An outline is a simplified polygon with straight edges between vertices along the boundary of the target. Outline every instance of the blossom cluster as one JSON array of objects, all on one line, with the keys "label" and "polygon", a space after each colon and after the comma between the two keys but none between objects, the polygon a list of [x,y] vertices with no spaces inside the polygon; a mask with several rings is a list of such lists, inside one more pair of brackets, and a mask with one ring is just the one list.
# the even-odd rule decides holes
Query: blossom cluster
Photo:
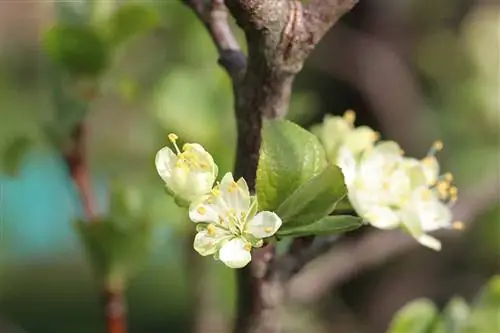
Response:
[{"label": "blossom cluster", "polygon": [[343,172],[348,191],[348,198],[356,213],[374,227],[382,229],[391,229],[400,228],[411,234],[421,245],[440,251],[441,243],[427,233],[443,228],[452,228],[459,229],[464,225],[460,222],[453,222],[450,209],[457,199],[457,188],[452,184],[453,178],[451,173],[440,174],[440,167],[435,155],[444,145],[439,141],[435,142],[425,158],[419,160],[405,156],[404,152],[395,141],[380,141],[378,133],[366,126],[354,127],[355,113],[349,110],[342,116],[326,116],[322,124],[314,130],[325,147],[329,161],[339,166]]},{"label": "blossom cluster", "polygon": [[164,182],[170,194],[174,196],[178,202],[189,207],[189,218],[197,224],[197,233],[194,240],[194,249],[202,256],[212,255],[231,268],[240,268],[246,266],[251,260],[251,248],[256,247],[262,247],[264,239],[273,236],[282,224],[281,218],[273,212],[265,211],[258,212],[257,198],[251,195],[246,182],[243,178],[235,181],[231,173],[225,173],[220,183],[216,183],[218,168],[210,154],[201,145],[194,143],[187,143],[180,150],[177,144],[178,136],[170,133],[169,138],[173,146],[174,150],[169,147],[165,147],[158,151],[155,161],[157,171]]}]

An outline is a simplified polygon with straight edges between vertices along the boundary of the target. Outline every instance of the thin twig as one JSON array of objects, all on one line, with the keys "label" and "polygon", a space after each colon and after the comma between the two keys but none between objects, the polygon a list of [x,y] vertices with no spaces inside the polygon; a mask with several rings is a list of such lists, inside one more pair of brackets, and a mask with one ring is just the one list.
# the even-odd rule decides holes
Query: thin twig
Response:
[{"label": "thin twig", "polygon": [[[86,134],[87,134],[84,121],[79,122],[73,130],[69,139],[68,147],[62,149],[62,151],[72,179],[80,195],[86,219],[88,223],[97,223],[97,215],[94,195],[93,193],[85,148]],[[114,282],[108,281],[104,281],[103,290],[103,299],[105,310],[105,314],[107,333],[127,333],[126,322],[126,312],[123,286]]]},{"label": "thin twig", "polygon": [[[324,256],[311,263],[310,267],[306,267],[302,273],[297,275],[289,284],[290,297],[297,301],[306,303],[315,301],[328,290],[334,288],[354,275],[371,267],[382,264],[393,258],[418,247],[419,243],[409,236],[396,231],[392,232],[386,231],[377,231],[369,234],[357,240],[349,241],[339,244]],[[500,202],[500,193],[499,170],[495,170],[493,174],[486,177],[474,187],[464,192],[461,198],[453,208],[454,217],[462,221],[466,221],[466,225],[471,225],[477,217],[493,204]],[[437,236],[450,236],[450,232],[457,233],[457,231],[443,230],[438,232]]]}]

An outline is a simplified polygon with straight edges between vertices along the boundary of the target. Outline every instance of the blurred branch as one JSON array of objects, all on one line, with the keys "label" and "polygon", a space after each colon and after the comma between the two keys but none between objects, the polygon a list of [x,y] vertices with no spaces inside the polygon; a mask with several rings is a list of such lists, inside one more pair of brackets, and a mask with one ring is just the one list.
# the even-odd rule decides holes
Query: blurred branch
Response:
[{"label": "blurred branch", "polygon": [[[426,110],[426,104],[416,83],[416,79],[398,52],[392,48],[390,44],[367,33],[359,32],[342,25],[337,27],[329,37],[324,46],[319,48],[317,52],[311,58],[311,66],[331,74],[338,79],[344,80],[360,90],[371,106],[384,134],[400,143],[405,150],[416,150],[414,137],[421,136],[422,132],[428,133],[430,138],[435,130],[431,122],[422,123],[420,115]],[[328,61],[331,57],[330,52],[331,48],[336,50],[335,61]],[[384,78],[384,85],[380,84],[380,78]]]},{"label": "blurred branch", "polygon": [[[357,240],[347,241],[339,244],[324,256],[314,262],[300,274],[290,281],[289,288],[291,298],[301,302],[308,303],[316,300],[327,291],[337,286],[362,271],[384,263],[393,258],[420,246],[413,238],[396,231],[392,232],[386,231],[375,231]],[[486,177],[472,188],[465,190],[461,198],[453,208],[453,215],[460,220],[467,221],[466,225],[470,226],[478,216],[493,204],[500,202],[500,191],[499,170],[497,169],[491,174]],[[437,236],[449,236],[451,232],[456,233],[456,231],[444,230],[437,232]]]},{"label": "blurred branch", "polygon": [[87,165],[85,150],[85,145],[86,131],[84,122],[82,121],[76,125],[76,126],[72,131],[67,147],[62,151],[71,176],[76,186],[81,198],[85,216],[90,223],[95,219],[95,200],[92,193]]}]

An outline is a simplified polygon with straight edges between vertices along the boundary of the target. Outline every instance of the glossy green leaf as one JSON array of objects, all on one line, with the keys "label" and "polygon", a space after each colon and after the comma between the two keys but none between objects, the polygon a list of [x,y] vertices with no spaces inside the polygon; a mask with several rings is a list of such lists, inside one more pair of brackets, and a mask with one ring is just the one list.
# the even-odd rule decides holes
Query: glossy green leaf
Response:
[{"label": "glossy green leaf", "polygon": [[274,211],[303,184],[321,172],[326,167],[326,157],[322,146],[314,135],[295,124],[285,120],[271,120],[264,122],[262,134],[263,135],[256,181],[256,190],[260,209]]},{"label": "glossy green leaf", "polygon": [[142,223],[137,220],[135,224],[130,223],[125,226],[121,225],[117,222],[106,220],[100,220],[91,222],[77,221],[76,228],[88,253],[95,270],[106,279],[125,279],[135,273],[146,260],[149,253],[151,242],[151,225],[148,223]]},{"label": "glossy green leaf", "polygon": [[94,76],[99,74],[107,67],[109,60],[109,51],[108,46],[104,40],[95,29],[89,26],[64,24],[61,23],[53,27],[45,34],[43,42],[45,51],[51,60],[71,73],[77,75],[85,75]]},{"label": "glossy green leaf", "polygon": [[472,312],[467,326],[463,332],[466,333],[473,333],[500,332],[500,274],[490,279],[477,298],[474,302]]},{"label": "glossy green leaf", "polygon": [[427,333],[432,332],[432,328],[435,322],[438,318],[438,311],[435,305],[430,300],[424,299],[419,299],[411,302],[398,311],[392,321],[389,328],[388,333]]},{"label": "glossy green leaf", "polygon": [[295,237],[311,235],[331,235],[343,233],[357,229],[363,225],[362,219],[358,217],[347,215],[338,215],[336,216],[328,216],[310,224],[293,227],[287,227],[287,225],[282,226],[277,233],[278,236],[293,236]]},{"label": "glossy green leaf", "polygon": [[306,225],[315,222],[328,215],[334,210],[336,205],[347,194],[347,189],[344,183],[344,177],[339,167],[332,165],[328,165],[321,173],[307,181],[288,197],[278,208],[276,212],[282,218],[284,225],[295,226]]},{"label": "glossy green leaf", "polygon": [[156,10],[152,7],[139,4],[128,4],[123,6],[122,6],[113,14],[108,23],[108,32],[110,41],[114,44],[119,44],[133,37],[146,32],[159,24],[159,16]]},{"label": "glossy green leaf", "polygon": [[6,149],[3,153],[2,160],[2,169],[7,175],[12,176],[17,176],[23,158],[30,148],[32,143],[27,137],[24,136],[16,138],[8,145]]}]

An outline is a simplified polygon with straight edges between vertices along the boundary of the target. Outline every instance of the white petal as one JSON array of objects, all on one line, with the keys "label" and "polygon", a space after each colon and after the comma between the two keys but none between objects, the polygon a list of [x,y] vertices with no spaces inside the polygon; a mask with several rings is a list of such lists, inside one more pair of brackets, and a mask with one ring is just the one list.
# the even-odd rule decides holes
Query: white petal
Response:
[{"label": "white petal", "polygon": [[208,228],[197,233],[194,240],[193,247],[200,255],[205,256],[213,254],[217,252],[224,240],[228,239],[229,235],[222,230],[223,229],[218,228],[213,225],[209,225],[210,232]]},{"label": "white petal", "polygon": [[221,248],[219,252],[219,259],[230,268],[241,268],[247,265],[251,260],[251,254],[248,248],[246,243],[242,240],[238,238],[234,238],[224,244]]},{"label": "white petal", "polygon": [[344,176],[344,182],[348,187],[352,185],[355,179],[357,165],[355,157],[351,150],[344,146],[339,149],[337,161],[338,166],[340,167]]},{"label": "white petal", "polygon": [[435,157],[433,156],[429,156],[425,158],[424,158],[421,163],[424,174],[428,185],[432,185],[435,184],[438,179],[439,175],[439,169],[440,171],[439,163]]},{"label": "white petal", "polygon": [[382,229],[393,229],[399,226],[401,222],[400,216],[393,210],[388,207],[378,206],[374,206],[365,214],[363,216],[371,225],[377,228]]},{"label": "white petal", "polygon": [[221,196],[223,200],[227,205],[229,209],[234,210],[237,216],[241,216],[242,212],[245,215],[250,206],[250,195],[247,183],[242,177],[236,182],[235,182],[231,173],[226,173],[221,182],[219,186]]},{"label": "white petal", "polygon": [[170,183],[172,178],[173,172],[174,167],[177,160],[177,155],[168,147],[164,147],[158,151],[155,158],[155,163],[157,171],[160,176],[164,181],[168,185],[172,185],[168,183]]},{"label": "white petal", "polygon": [[247,222],[246,230],[256,238],[264,238],[269,237],[275,234],[282,224],[282,221],[278,215],[272,212],[267,211],[263,211],[254,216],[251,220]]},{"label": "white petal", "polygon": [[345,136],[344,145],[355,154],[359,153],[373,146],[373,145],[377,138],[377,134],[374,130],[367,126],[361,126],[356,128]]},{"label": "white petal", "polygon": [[433,237],[426,234],[422,234],[416,238],[419,243],[423,245],[436,251],[440,251],[442,246],[441,247],[441,242],[437,239]]},{"label": "white petal", "polygon": [[219,217],[219,213],[216,206],[208,203],[207,201],[210,200],[211,195],[207,195],[191,203],[189,209],[189,218],[194,222],[212,222],[214,223],[218,221]]}]

